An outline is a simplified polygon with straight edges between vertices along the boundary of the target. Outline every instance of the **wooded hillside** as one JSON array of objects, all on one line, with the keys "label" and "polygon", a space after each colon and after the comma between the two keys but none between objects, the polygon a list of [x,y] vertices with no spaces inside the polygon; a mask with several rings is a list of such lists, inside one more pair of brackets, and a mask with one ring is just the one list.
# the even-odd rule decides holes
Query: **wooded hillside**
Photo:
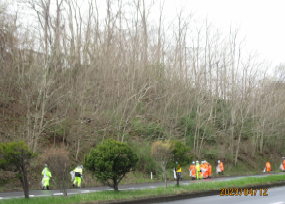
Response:
[{"label": "wooded hillside", "polygon": [[167,139],[182,140],[190,149],[192,154],[197,157],[201,154],[214,154],[221,158],[227,158],[237,164],[240,155],[245,154],[253,156],[257,153],[285,154],[285,130],[284,126],[285,102],[284,64],[277,67],[273,75],[269,76],[266,71],[270,66],[256,56],[254,52],[247,52],[244,42],[239,35],[239,30],[231,28],[229,33],[222,33],[208,20],[196,21],[192,14],[182,10],[169,23],[163,10],[163,1],[156,2],[160,9],[157,22],[150,21],[152,4],[144,0],[122,1],[106,0],[106,10],[101,11],[96,1],[85,1],[89,5],[85,14],[76,0],[26,0],[21,5],[30,11],[31,16],[23,16],[31,19],[28,26],[22,22],[20,16],[11,11],[11,5],[1,3],[0,10],[0,142],[15,140],[24,140],[33,152],[40,152],[47,147],[65,145],[77,160],[81,152],[109,138],[127,142],[131,140],[148,141]]}]

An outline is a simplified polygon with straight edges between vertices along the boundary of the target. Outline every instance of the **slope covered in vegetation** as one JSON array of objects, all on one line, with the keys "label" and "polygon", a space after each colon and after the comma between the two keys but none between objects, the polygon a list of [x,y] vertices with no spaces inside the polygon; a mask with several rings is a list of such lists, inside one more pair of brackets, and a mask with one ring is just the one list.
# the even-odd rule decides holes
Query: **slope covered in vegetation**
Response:
[{"label": "slope covered in vegetation", "polygon": [[[81,163],[84,154],[97,144],[109,138],[130,143],[145,160],[145,165],[137,169],[148,173],[150,168],[155,168],[155,164],[150,155],[149,145],[152,141],[164,139],[180,140],[189,147],[189,157],[200,160],[205,159],[214,161],[220,159],[235,167],[239,162],[246,163],[249,170],[254,169],[257,158],[264,158],[278,159],[285,154],[284,116],[285,108],[284,66],[277,67],[273,77],[268,76],[265,71],[269,66],[254,55],[246,51],[236,29],[227,34],[223,34],[205,21],[196,22],[190,14],[181,12],[171,23],[166,21],[162,10],[157,24],[148,19],[151,5],[143,4],[138,1],[132,1],[128,4],[120,0],[118,5],[111,1],[107,1],[106,14],[98,10],[98,4],[90,2],[85,15],[75,1],[26,1],[22,6],[30,10],[33,26],[24,24],[10,9],[9,5],[1,3],[0,21],[0,141],[24,140],[32,151],[40,154],[46,152],[52,147],[60,147],[69,151],[72,164]],[[49,7],[56,8],[49,11]]]}]

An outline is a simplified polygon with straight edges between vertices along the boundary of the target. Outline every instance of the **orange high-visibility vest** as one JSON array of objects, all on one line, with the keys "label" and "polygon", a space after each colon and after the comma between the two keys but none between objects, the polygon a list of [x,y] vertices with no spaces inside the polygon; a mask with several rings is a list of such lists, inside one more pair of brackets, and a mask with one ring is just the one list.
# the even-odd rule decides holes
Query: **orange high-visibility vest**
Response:
[{"label": "orange high-visibility vest", "polygon": [[220,171],[224,171],[223,163],[221,162],[220,161],[219,166]]},{"label": "orange high-visibility vest", "polygon": [[206,163],[205,162],[204,167],[206,170],[204,173],[204,177],[207,178],[209,174],[208,170],[209,172],[208,163]]},{"label": "orange high-visibility vest", "polygon": [[191,165],[189,169],[192,173],[192,177],[196,177],[196,166],[195,165]]},{"label": "orange high-visibility vest", "polygon": [[209,164],[209,176],[211,176],[212,168],[211,164]]},{"label": "orange high-visibility vest", "polygon": [[285,171],[285,160],[283,160],[283,168]]},{"label": "orange high-visibility vest", "polygon": [[266,165],[266,171],[271,171],[271,167],[270,162],[267,162]]}]

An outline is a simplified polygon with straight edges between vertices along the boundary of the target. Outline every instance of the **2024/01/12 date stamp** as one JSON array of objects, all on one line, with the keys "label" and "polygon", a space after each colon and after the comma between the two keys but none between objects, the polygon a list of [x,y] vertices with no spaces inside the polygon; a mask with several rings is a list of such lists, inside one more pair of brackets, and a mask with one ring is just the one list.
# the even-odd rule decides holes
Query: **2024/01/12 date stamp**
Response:
[{"label": "2024/01/12 date stamp", "polygon": [[268,196],[267,192],[268,190],[267,188],[261,189],[243,188],[224,188],[220,189],[220,196],[243,196],[241,195],[248,196],[248,195],[255,196],[257,195],[262,196]]}]

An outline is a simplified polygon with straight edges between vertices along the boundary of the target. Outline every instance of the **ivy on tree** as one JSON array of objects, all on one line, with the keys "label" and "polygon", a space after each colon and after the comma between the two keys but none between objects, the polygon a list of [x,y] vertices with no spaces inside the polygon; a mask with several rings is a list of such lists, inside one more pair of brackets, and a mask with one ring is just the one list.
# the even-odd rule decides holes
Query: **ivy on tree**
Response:
[{"label": "ivy on tree", "polygon": [[34,154],[28,150],[28,146],[26,145],[24,141],[16,142],[12,141],[14,142],[0,143],[0,169],[2,169],[5,171],[12,171],[17,173],[16,176],[20,181],[23,187],[24,191],[25,198],[29,198],[29,191],[27,175],[27,168],[29,164],[29,161],[37,155],[35,154]]},{"label": "ivy on tree", "polygon": [[109,186],[115,190],[118,190],[118,185],[127,172],[129,172],[136,164],[138,160],[138,156],[133,151],[126,143],[121,142],[110,139],[111,140],[106,140],[101,144],[96,147],[91,149],[89,154],[84,156],[84,167],[89,170],[92,171],[95,176],[100,182],[104,183],[106,182]]}]

